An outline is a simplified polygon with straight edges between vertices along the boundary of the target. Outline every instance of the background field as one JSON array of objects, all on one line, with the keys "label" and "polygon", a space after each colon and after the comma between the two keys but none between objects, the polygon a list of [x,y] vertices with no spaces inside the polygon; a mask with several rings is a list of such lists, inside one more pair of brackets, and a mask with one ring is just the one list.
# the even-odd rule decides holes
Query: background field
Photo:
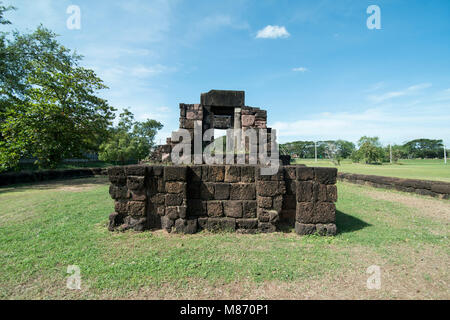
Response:
[{"label": "background field", "polygon": [[[427,298],[450,299],[448,266],[450,262],[449,230],[450,202],[442,200],[338,182],[337,222],[339,233],[336,237],[298,236],[291,231],[257,235],[219,234],[200,233],[195,235],[168,234],[162,231],[138,233],[112,233],[106,230],[107,217],[113,210],[113,202],[108,193],[108,184],[105,178],[89,178],[7,188],[0,188],[0,299],[29,298],[33,299],[52,298],[148,298],[225,299],[258,298],[285,299],[318,298]],[[66,288],[67,265],[77,265],[81,268],[82,290],[74,291]],[[368,290],[366,269],[371,265],[381,266],[382,284],[381,290]]]},{"label": "background field", "polygon": [[339,166],[335,166],[331,161],[318,159],[317,163],[312,159],[294,159],[293,163],[305,164],[309,166],[316,166],[337,167],[340,172],[385,176],[404,178],[430,180],[434,180],[450,182],[450,160],[446,165],[442,159],[426,159],[400,160],[395,164],[369,165],[357,163],[353,163],[349,160],[343,160]]}]

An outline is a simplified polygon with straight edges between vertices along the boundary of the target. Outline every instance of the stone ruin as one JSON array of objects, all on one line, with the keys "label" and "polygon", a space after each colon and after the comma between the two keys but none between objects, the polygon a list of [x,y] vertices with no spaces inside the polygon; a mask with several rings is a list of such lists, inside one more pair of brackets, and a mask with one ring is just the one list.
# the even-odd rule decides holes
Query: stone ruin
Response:
[{"label": "stone ruin", "polygon": [[[207,93],[201,93],[201,104],[188,104],[180,103],[180,109],[179,128],[189,132],[191,138],[190,145],[190,149],[194,151],[194,125],[201,129],[201,135],[202,137],[208,129],[218,129],[225,130],[229,129],[242,130],[244,135],[246,130],[253,129],[257,132],[262,129],[267,133],[267,139],[263,144],[259,140],[259,134],[253,142],[257,154],[262,147],[270,157],[271,150],[270,146],[272,139],[276,140],[275,134],[272,134],[272,129],[267,127],[267,111],[255,107],[245,106],[245,91],[212,90]],[[150,159],[157,162],[171,162],[171,154],[174,146],[180,143],[185,143],[177,137],[178,131],[175,131],[170,138],[167,138],[166,144],[157,146]],[[252,163],[249,159],[249,142],[242,138],[242,142],[245,155],[245,163]],[[201,141],[203,149],[214,141],[214,135],[207,141]],[[284,155],[280,159],[287,165],[290,161],[290,156]],[[259,162],[259,158],[255,157],[254,162],[255,164]],[[188,162],[194,162],[193,157]],[[205,163],[203,158],[201,162]]]},{"label": "stone ruin", "polygon": [[[177,143],[168,138],[167,144],[158,148],[155,157],[167,164],[143,165],[109,168],[110,194],[115,201],[115,212],[109,216],[109,231],[131,229],[138,231],[164,229],[170,232],[190,234],[203,230],[216,231],[233,231],[247,234],[251,233],[266,232],[295,228],[295,232],[300,235],[317,233],[321,235],[336,235],[335,215],[337,196],[336,182],[337,168],[315,168],[302,165],[289,165],[289,159],[284,159],[287,163],[277,166],[274,174],[269,175],[261,174],[268,165],[263,163],[249,164],[248,157],[245,164],[198,164],[178,165],[170,164],[170,153]],[[201,125],[202,131],[213,128],[227,129],[232,128],[243,129],[254,128],[258,130],[267,128],[267,112],[258,108],[246,107],[244,101],[244,91],[223,91],[214,90],[201,95],[201,104],[180,104],[180,128],[193,132],[194,125]],[[266,142],[257,148],[268,148],[269,138]]]},{"label": "stone ruin", "polygon": [[170,232],[191,234],[204,229],[212,231],[222,230],[243,233],[272,232],[289,227],[295,227],[295,232],[301,235],[316,233],[323,235],[336,235],[335,214],[335,204],[337,197],[336,181],[337,169],[300,166],[281,166],[275,175],[261,175],[261,165],[202,165],[174,166],[137,165],[125,167],[113,167],[108,170],[110,182],[110,195],[115,201],[115,212],[110,215],[109,230],[120,230],[133,229],[137,231],[156,229],[164,229]]}]

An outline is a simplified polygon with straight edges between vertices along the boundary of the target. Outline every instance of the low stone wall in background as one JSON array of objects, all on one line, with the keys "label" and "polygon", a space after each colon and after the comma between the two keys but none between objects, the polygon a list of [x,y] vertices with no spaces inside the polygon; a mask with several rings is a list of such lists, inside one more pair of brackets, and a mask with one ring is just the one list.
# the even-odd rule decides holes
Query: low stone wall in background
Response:
[{"label": "low stone wall in background", "polygon": [[84,177],[89,177],[97,175],[107,175],[107,168],[81,168],[79,169],[49,170],[39,171],[32,171],[12,172],[0,174],[0,186],[5,186],[13,184],[36,182],[59,179],[77,178]]},{"label": "low stone wall in background", "polygon": [[341,180],[354,183],[367,185],[379,188],[394,189],[400,191],[419,194],[420,195],[424,195],[431,196],[443,199],[450,199],[450,183],[438,181],[421,180],[411,179],[406,179],[391,177],[345,173],[339,173],[337,177]]},{"label": "low stone wall in background", "polygon": [[287,225],[295,228],[296,232],[301,235],[316,233],[323,235],[336,235],[335,214],[335,202],[337,198],[336,179],[338,171],[334,168],[316,168],[301,166],[281,166],[276,174],[270,176],[260,175],[261,166],[252,165],[215,165],[161,166],[138,165],[133,166],[109,168],[110,194],[115,201],[115,212],[110,215],[109,231],[133,229],[139,231],[154,229],[163,229],[172,232],[191,234],[204,229],[212,231],[228,230],[243,233],[273,232]]}]

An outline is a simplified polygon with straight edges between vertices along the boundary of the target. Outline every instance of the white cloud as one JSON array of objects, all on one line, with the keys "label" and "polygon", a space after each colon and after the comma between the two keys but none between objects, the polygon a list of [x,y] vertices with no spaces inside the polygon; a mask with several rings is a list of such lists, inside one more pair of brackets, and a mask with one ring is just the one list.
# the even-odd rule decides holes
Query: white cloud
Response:
[{"label": "white cloud", "polygon": [[366,92],[374,92],[379,90],[385,87],[385,83],[383,81],[379,81],[381,82],[378,82],[370,86],[368,89],[364,90]]},{"label": "white cloud", "polygon": [[430,87],[433,85],[430,83],[423,83],[421,84],[420,84],[408,87],[407,90],[409,92],[425,89]]},{"label": "white cloud", "polygon": [[305,67],[296,67],[298,68],[293,68],[292,71],[297,72],[301,72],[303,73],[309,70]]},{"label": "white cloud", "polygon": [[282,38],[286,38],[290,36],[289,32],[288,32],[284,26],[277,26],[267,25],[266,27],[262,29],[257,32],[256,38],[267,38],[271,39]]},{"label": "white cloud", "polygon": [[170,113],[170,108],[169,108],[165,106],[161,106],[163,107],[159,107],[153,108],[149,107],[149,112],[141,113],[137,115],[137,119],[141,121],[143,121],[147,119],[154,119],[159,120],[159,121],[168,119],[168,118],[173,115]]},{"label": "white cloud", "polygon": [[191,46],[195,43],[207,36],[215,35],[215,33],[225,30],[228,32],[231,30],[245,30],[250,28],[247,22],[240,19],[236,16],[225,14],[213,14],[201,18],[191,23],[187,23],[184,29],[185,31],[182,36],[179,40],[183,45]]},{"label": "white cloud", "polygon": [[166,66],[159,64],[155,64],[157,65],[147,67],[142,65],[133,67],[128,70],[131,75],[137,77],[142,78],[156,75],[169,72],[172,72],[176,70],[176,68]]},{"label": "white cloud", "polygon": [[238,21],[230,15],[219,14],[215,15],[208,16],[199,21],[195,26],[199,29],[207,29],[205,30],[216,29],[222,27],[230,27],[234,29],[245,29],[249,27],[247,22]]},{"label": "white cloud", "polygon": [[431,87],[433,85],[430,83],[421,83],[423,84],[419,84],[411,86],[403,90],[397,91],[393,91],[378,95],[369,95],[368,98],[371,101],[377,103],[383,102],[387,100],[404,96],[412,95],[413,94],[424,89]]}]

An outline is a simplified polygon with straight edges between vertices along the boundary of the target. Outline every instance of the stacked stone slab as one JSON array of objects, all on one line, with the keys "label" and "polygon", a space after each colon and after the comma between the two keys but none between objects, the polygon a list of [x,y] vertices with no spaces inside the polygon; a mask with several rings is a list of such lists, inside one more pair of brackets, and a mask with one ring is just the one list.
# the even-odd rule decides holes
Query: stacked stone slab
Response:
[{"label": "stacked stone slab", "polygon": [[110,222],[109,226],[109,230],[113,230],[118,226],[120,230],[133,229],[137,231],[142,231],[148,228],[147,211],[147,199],[148,177],[147,173],[149,168],[146,166],[129,166],[127,167],[113,167],[108,169],[108,173],[111,184],[109,192],[111,196],[115,201],[115,212],[111,214],[109,218]]},{"label": "stacked stone slab", "polygon": [[258,196],[257,200],[258,208],[258,227],[261,232],[272,232],[276,231],[283,205],[283,196],[286,192],[286,187],[284,177],[284,171],[283,167],[280,167],[277,173],[273,175],[261,175],[261,167],[258,167],[257,172],[257,192]]},{"label": "stacked stone slab", "polygon": [[190,175],[188,213],[190,217],[198,217],[198,225],[199,229],[206,229],[212,231],[225,230],[229,230],[241,232],[257,232],[258,222],[256,218],[256,192],[254,180],[254,173],[255,167],[247,166],[202,165],[189,167]]},{"label": "stacked stone slab", "polygon": [[297,233],[302,235],[315,233],[316,232],[323,235],[332,235],[336,234],[336,227],[335,223],[336,219],[335,214],[336,209],[334,204],[337,200],[337,189],[335,185],[337,173],[337,169],[333,168],[305,167],[296,167],[296,181],[295,185],[296,189],[296,216],[295,229]]},{"label": "stacked stone slab", "polygon": [[282,210],[280,216],[280,221],[287,225],[295,225],[296,215],[296,204],[297,206],[296,193],[297,190],[296,185],[296,168],[299,166],[289,166],[283,166],[284,174],[284,178],[286,191],[283,195],[283,199]]},{"label": "stacked stone slab", "polygon": [[189,234],[205,229],[211,231],[235,231],[241,233],[274,232],[284,223],[294,227],[298,234],[310,234],[316,232],[325,235],[336,234],[334,202],[337,196],[335,186],[336,170],[328,168],[313,168],[293,166],[281,167],[275,175],[261,175],[262,166],[253,165],[203,165],[181,166],[142,166],[116,167],[110,168],[108,172],[111,183],[110,190],[111,197],[115,200],[115,212],[110,215],[109,230],[121,230],[132,229],[139,231],[150,229],[164,229],[170,232]]}]

